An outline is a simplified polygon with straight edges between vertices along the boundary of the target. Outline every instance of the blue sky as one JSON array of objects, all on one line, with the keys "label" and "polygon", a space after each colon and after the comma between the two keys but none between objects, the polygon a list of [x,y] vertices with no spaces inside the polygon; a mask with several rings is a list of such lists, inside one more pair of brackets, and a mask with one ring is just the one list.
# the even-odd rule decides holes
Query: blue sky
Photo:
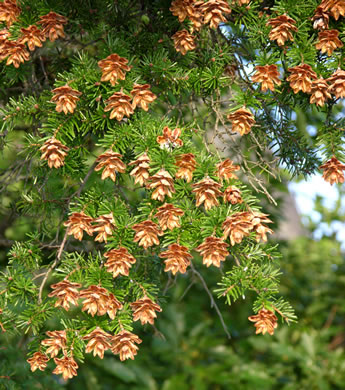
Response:
[{"label": "blue sky", "polygon": [[[339,194],[336,186],[332,186],[323,180],[320,174],[317,174],[303,181],[296,183],[290,183],[289,188],[291,192],[295,197],[298,209],[301,216],[305,215],[309,215],[315,223],[320,222],[321,218],[320,214],[313,210],[315,198],[319,195],[324,198],[324,205],[332,208],[338,198]],[[342,243],[342,246],[345,250],[345,224],[340,222],[333,222],[330,228],[326,223],[320,223],[320,226],[315,233],[315,238],[319,238],[324,234],[330,234],[332,231],[336,231],[338,240]],[[345,209],[345,199],[342,199],[342,208]]]}]

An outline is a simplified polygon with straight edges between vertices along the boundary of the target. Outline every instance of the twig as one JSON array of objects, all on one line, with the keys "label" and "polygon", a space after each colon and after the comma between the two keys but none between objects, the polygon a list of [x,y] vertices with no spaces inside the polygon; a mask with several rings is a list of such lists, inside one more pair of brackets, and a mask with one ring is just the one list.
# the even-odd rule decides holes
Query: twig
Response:
[{"label": "twig", "polygon": [[179,300],[179,301],[183,301],[182,300],[186,295],[190,289],[195,283],[195,282],[193,279],[192,281],[187,287],[181,296]]},{"label": "twig", "polygon": [[234,284],[232,285],[226,289],[222,295],[222,296],[226,296],[230,290],[236,286],[236,284]]},{"label": "twig", "polygon": [[94,162],[89,169],[79,188],[71,197],[72,199],[74,196],[78,198],[80,195],[86,184],[86,183],[94,170],[94,169],[97,164],[98,163]]},{"label": "twig", "polygon": [[[38,303],[39,304],[43,303],[42,302],[42,296],[43,290],[49,276],[52,271],[59,263],[61,259],[62,253],[65,247],[67,240],[68,234],[68,230],[66,230],[63,240],[59,248],[56,259],[54,261],[50,266],[46,272],[44,277],[39,288]],[[93,163],[89,169],[85,177],[81,183],[79,188],[69,199],[67,204],[67,208],[72,200],[76,197],[78,198],[86,184],[87,181],[91,175],[93,171],[96,164],[97,163]]]},{"label": "twig", "polygon": [[43,279],[39,289],[38,304],[41,304],[42,302],[42,295],[45,284],[49,276],[52,271],[60,261],[62,254],[64,248],[67,240],[68,234],[68,230],[66,230],[63,240],[58,251],[56,259],[54,261],[48,269]]},{"label": "twig", "polygon": [[331,326],[333,322],[335,317],[338,310],[338,306],[337,305],[333,305],[331,310],[328,316],[327,320],[324,325],[323,328],[323,329],[327,329]]},{"label": "twig", "polygon": [[204,288],[209,296],[211,304],[211,308],[215,309],[220,320],[224,330],[228,338],[231,339],[231,336],[224,321],[223,317],[218,306],[215,301],[212,294],[207,285],[202,275],[197,271],[192,263],[191,264],[191,270],[192,268],[194,274],[199,278]]}]

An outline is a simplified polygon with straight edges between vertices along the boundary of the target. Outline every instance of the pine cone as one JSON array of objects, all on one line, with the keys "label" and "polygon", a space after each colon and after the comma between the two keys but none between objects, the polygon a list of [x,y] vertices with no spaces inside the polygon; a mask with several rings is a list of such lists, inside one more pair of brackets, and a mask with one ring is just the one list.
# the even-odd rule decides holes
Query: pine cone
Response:
[{"label": "pine cone", "polygon": [[28,47],[30,51],[34,51],[36,47],[42,47],[42,41],[43,43],[46,39],[46,38],[43,32],[34,25],[32,25],[27,28],[21,28],[22,35],[21,36],[19,40],[19,43],[23,44],[27,43]]},{"label": "pine cone", "polygon": [[55,304],[55,307],[62,306],[67,312],[69,309],[71,304],[78,306],[79,291],[77,289],[83,286],[78,283],[69,282],[68,278],[61,281],[61,282],[51,285],[51,289],[55,290],[48,294],[48,297],[56,297],[58,298]]},{"label": "pine cone", "polygon": [[337,71],[332,74],[326,81],[330,83],[329,92],[335,95],[336,99],[343,98],[345,97],[345,71],[338,68]]},{"label": "pine cone", "polygon": [[332,17],[336,20],[338,20],[340,16],[345,16],[345,1],[343,0],[323,0],[320,5],[319,7],[323,8],[324,12],[329,12]]},{"label": "pine cone", "polygon": [[110,319],[114,320],[116,316],[117,311],[122,309],[123,307],[122,303],[111,293],[110,292],[108,299],[106,309],[107,307],[107,313],[110,318]]},{"label": "pine cone", "polygon": [[272,221],[268,218],[266,217],[269,215],[258,212],[252,212],[252,218],[251,222],[253,226],[253,229],[256,233],[256,238],[257,242],[259,242],[261,238],[264,242],[267,242],[267,233],[268,233],[272,234],[273,232],[271,229],[267,227],[264,223],[272,223]]},{"label": "pine cone", "polygon": [[218,29],[217,28],[220,22],[226,22],[226,18],[223,14],[231,14],[231,9],[228,4],[225,0],[209,0],[200,6],[200,10],[204,17],[204,24],[210,23],[210,28]]},{"label": "pine cone", "polygon": [[135,166],[135,168],[131,171],[130,175],[134,177],[135,179],[134,183],[137,184],[138,182],[140,186],[143,186],[147,181],[149,177],[150,159],[147,154],[146,151],[144,154],[139,157],[134,161],[128,164],[130,166]]},{"label": "pine cone", "polygon": [[67,19],[65,17],[54,12],[50,12],[46,15],[44,15],[40,17],[40,22],[39,20],[38,24],[42,25],[42,30],[44,35],[49,38],[50,41],[53,42],[60,37],[63,38],[65,37],[64,31],[64,27],[63,26],[67,23]]},{"label": "pine cone", "polygon": [[150,91],[150,85],[148,84],[141,85],[137,84],[134,84],[131,94],[133,98],[132,106],[134,110],[137,106],[140,106],[144,111],[148,111],[149,107],[149,103],[152,103],[157,97],[155,94]]},{"label": "pine cone", "polygon": [[320,169],[324,170],[322,177],[326,182],[328,182],[332,185],[335,183],[344,183],[344,175],[345,165],[340,162],[334,155],[329,161],[320,166]]},{"label": "pine cone", "polygon": [[17,42],[15,41],[6,41],[3,48],[4,53],[3,56],[1,54],[1,58],[5,58],[7,57],[6,65],[8,66],[12,64],[15,68],[19,68],[20,64],[25,62],[29,60],[30,56],[28,51],[27,50],[25,45]]},{"label": "pine cone", "polygon": [[225,180],[234,179],[238,179],[238,177],[232,172],[237,171],[241,168],[240,167],[239,165],[234,165],[232,159],[231,161],[229,158],[216,165],[216,174],[218,178],[222,181]]},{"label": "pine cone", "polygon": [[83,337],[83,340],[89,340],[88,344],[87,344],[85,352],[89,353],[93,352],[93,356],[99,356],[102,360],[104,357],[104,352],[109,349],[111,349],[111,345],[110,340],[112,336],[101,329],[101,328],[97,326],[92,332]]},{"label": "pine cone", "polygon": [[175,175],[177,179],[182,179],[186,180],[187,183],[191,182],[193,177],[193,173],[196,168],[196,162],[194,154],[190,153],[186,153],[188,154],[184,154],[177,157],[175,165],[180,168],[179,169]]},{"label": "pine cone", "polygon": [[196,46],[194,39],[194,36],[190,34],[187,30],[183,29],[185,30],[177,31],[172,37],[172,38],[174,42],[175,50],[183,55],[184,55],[189,51],[195,50]]},{"label": "pine cone", "polygon": [[335,49],[343,47],[343,44],[338,37],[339,35],[339,31],[337,30],[323,30],[325,31],[320,31],[318,35],[318,41],[316,45],[316,49],[321,50],[322,54],[327,52],[328,57],[329,55],[330,57]]},{"label": "pine cone", "polygon": [[83,211],[79,213],[77,212],[72,213],[69,218],[64,224],[64,226],[68,227],[68,235],[73,235],[75,239],[81,241],[83,237],[83,231],[85,231],[88,235],[92,236],[93,234],[93,226],[90,224],[93,222],[93,218],[87,216]]},{"label": "pine cone", "polygon": [[228,244],[224,242],[222,238],[219,238],[214,236],[210,236],[205,239],[203,243],[199,245],[196,249],[203,257],[203,264],[208,267],[212,265],[219,268],[222,261],[224,261],[229,254],[228,249],[227,251]]},{"label": "pine cone", "polygon": [[96,315],[101,316],[107,313],[109,296],[108,291],[104,288],[96,285],[92,285],[85,289],[80,292],[80,298],[84,299],[83,304],[82,311],[85,311],[93,317]]},{"label": "pine cone", "polygon": [[274,91],[275,89],[275,84],[279,86],[280,84],[281,86],[281,80],[279,79],[280,73],[279,73],[277,65],[273,64],[274,65],[267,65],[269,64],[262,66],[255,66],[256,72],[252,78],[252,82],[259,83],[261,83],[261,90],[265,92],[265,91],[269,90]]},{"label": "pine cone", "polygon": [[193,17],[194,13],[194,8],[193,6],[194,0],[176,0],[172,1],[171,6],[169,9],[172,13],[174,16],[178,17],[179,22],[182,23],[186,18],[190,18],[191,14]]},{"label": "pine cone", "polygon": [[240,190],[236,187],[234,186],[230,186],[225,189],[223,198],[224,202],[226,202],[230,203],[233,205],[237,204],[241,204],[243,201]]},{"label": "pine cone", "polygon": [[320,30],[324,30],[329,28],[329,13],[325,11],[323,7],[322,6],[318,6],[315,11],[315,13],[313,17],[312,18],[313,24],[313,28],[316,29]]},{"label": "pine cone", "polygon": [[[0,30],[0,45],[1,49],[2,47],[10,36],[11,36],[11,33],[5,28]],[[7,58],[5,57],[7,56],[3,57],[3,58]],[[2,53],[1,56],[2,58]]]},{"label": "pine cone", "polygon": [[130,71],[131,67],[127,65],[129,61],[125,58],[121,57],[117,54],[111,54],[106,58],[97,62],[102,71],[101,81],[109,81],[113,87],[116,85],[118,79],[125,80],[125,73]]},{"label": "pine cone", "polygon": [[73,114],[80,96],[83,94],[78,91],[73,89],[67,84],[63,86],[55,89],[51,91],[54,95],[50,101],[56,103],[56,111],[60,113],[63,111],[67,116],[68,112]]},{"label": "pine cone", "polygon": [[110,214],[102,215],[94,220],[93,222],[97,223],[97,225],[93,227],[93,231],[98,233],[98,234],[95,239],[95,241],[108,243],[107,242],[107,238],[112,235],[113,230],[116,228],[114,218],[112,213],[108,213]]},{"label": "pine cone", "polygon": [[11,41],[7,40],[7,36],[9,36],[10,36],[10,33],[8,31],[8,35],[6,35],[6,31],[8,30],[0,30],[0,55],[0,61],[2,61],[8,57],[10,50],[16,46],[18,44],[14,41]]},{"label": "pine cone", "polygon": [[118,249],[112,249],[105,253],[104,255],[107,259],[105,266],[108,272],[112,273],[114,279],[119,275],[128,276],[129,274],[129,270],[136,261],[136,259],[130,254],[126,248],[122,247]]},{"label": "pine cone", "polygon": [[130,102],[131,98],[127,95],[122,92],[116,92],[107,100],[106,101],[107,105],[104,109],[105,112],[111,111],[110,115],[110,119],[116,118],[118,121],[122,121],[124,117],[124,116],[129,117],[134,113],[132,106]]},{"label": "pine cone", "polygon": [[160,148],[163,149],[165,148],[169,150],[176,148],[174,147],[179,147],[183,146],[183,141],[179,138],[181,135],[181,130],[180,128],[176,128],[173,130],[166,126],[163,130],[163,135],[157,137],[157,141],[160,145]]},{"label": "pine cone", "polygon": [[46,333],[49,338],[42,341],[41,344],[50,347],[46,350],[46,354],[50,354],[52,358],[58,355],[60,349],[64,350],[66,346],[67,342],[66,334],[65,330],[61,331],[47,331]]},{"label": "pine cone", "polygon": [[331,99],[331,94],[327,91],[329,91],[329,85],[326,83],[328,82],[321,77],[320,78],[315,80],[312,82],[311,91],[310,103],[312,104],[314,103],[319,106],[324,106],[325,102],[329,99]]},{"label": "pine cone", "polygon": [[40,352],[35,352],[31,358],[27,359],[27,361],[30,365],[32,373],[38,369],[41,371],[44,371],[47,365],[47,363],[49,360],[49,358],[44,354]]},{"label": "pine cone", "polygon": [[95,171],[98,171],[104,168],[101,178],[104,180],[109,177],[111,180],[116,181],[116,174],[117,172],[121,173],[125,173],[126,169],[126,165],[119,159],[123,156],[121,154],[113,152],[112,150],[109,150],[99,156],[95,162],[99,164],[95,167]]},{"label": "pine cone", "polygon": [[294,40],[292,33],[299,31],[295,25],[296,21],[285,14],[271,19],[265,24],[270,27],[271,25],[272,29],[269,35],[269,39],[273,41],[277,41],[278,46],[284,46],[285,42],[289,40],[292,41]]},{"label": "pine cone", "polygon": [[174,276],[178,272],[185,274],[187,267],[191,264],[190,261],[193,257],[189,252],[187,247],[177,244],[169,245],[168,250],[167,250],[159,255],[160,258],[165,258],[165,267],[164,271],[166,272],[171,271]]},{"label": "pine cone", "polygon": [[201,10],[201,6],[202,6],[204,2],[203,0],[199,1],[197,1],[193,0],[192,9],[189,15],[189,18],[193,26],[191,29],[191,32],[195,31],[193,30],[199,31],[204,23],[204,20],[203,15]]},{"label": "pine cone", "polygon": [[151,196],[152,199],[157,200],[163,202],[166,196],[171,198],[173,193],[175,193],[174,184],[173,179],[169,173],[163,169],[162,169],[151,177],[149,179],[149,183],[147,186],[148,189],[154,189],[154,190]]},{"label": "pine cone", "polygon": [[73,376],[77,376],[77,373],[78,365],[74,359],[73,358],[73,357],[64,356],[64,357],[60,359],[58,358],[54,358],[54,361],[57,366],[53,371],[54,374],[62,374],[63,379],[65,380],[73,378]]},{"label": "pine cone", "polygon": [[242,136],[249,133],[251,130],[251,128],[255,123],[254,115],[248,110],[244,107],[243,107],[232,113],[227,116],[227,117],[232,123],[232,131],[237,132]]},{"label": "pine cone", "polygon": [[160,226],[162,230],[163,231],[168,230],[166,229],[173,230],[174,228],[178,228],[181,226],[180,223],[180,217],[184,215],[184,213],[181,209],[174,206],[173,204],[165,203],[163,206],[159,207],[155,216],[158,220]]},{"label": "pine cone", "polygon": [[203,202],[206,211],[210,209],[214,206],[218,206],[219,204],[217,197],[222,196],[222,192],[219,190],[222,186],[220,184],[208,177],[207,177],[192,186],[193,188],[192,192],[196,193],[196,205],[198,208]]},{"label": "pine cone", "polygon": [[223,240],[226,240],[230,235],[230,241],[232,246],[241,243],[244,237],[248,236],[253,229],[252,218],[253,220],[252,214],[248,212],[238,212],[226,218],[222,226],[223,230]]},{"label": "pine cone", "polygon": [[112,352],[115,354],[120,354],[120,360],[122,361],[126,360],[130,358],[130,359],[134,360],[134,356],[138,354],[137,353],[138,347],[134,344],[140,344],[142,341],[138,336],[128,331],[122,330],[116,335],[112,338]]},{"label": "pine cone", "polygon": [[256,331],[256,335],[260,333],[264,334],[267,332],[271,335],[275,334],[274,333],[274,329],[278,326],[277,322],[278,320],[274,313],[271,311],[263,308],[259,311],[257,315],[252,316],[248,317],[249,321],[254,322],[255,322]]},{"label": "pine cone", "polygon": [[138,245],[143,247],[145,249],[154,245],[159,245],[159,241],[158,237],[164,234],[160,231],[157,224],[149,220],[147,220],[133,226],[132,228],[136,233],[134,238],[134,242],[138,242]]},{"label": "pine cone", "polygon": [[313,70],[310,65],[306,64],[302,64],[288,69],[291,74],[287,79],[290,83],[291,88],[292,88],[294,93],[296,94],[300,91],[307,93],[310,93],[313,79],[317,79],[317,74]]},{"label": "pine cone", "polygon": [[67,151],[69,151],[68,147],[64,145],[54,137],[52,137],[44,143],[44,144],[40,149],[42,152],[41,160],[47,160],[49,168],[58,168],[64,165],[64,160],[67,155]]},{"label": "pine cone", "polygon": [[21,10],[17,5],[16,0],[4,0],[4,1],[0,3],[0,22],[2,22],[6,23],[6,26],[9,27],[15,22],[16,22],[21,12]]},{"label": "pine cone", "polygon": [[148,323],[152,325],[154,324],[154,320],[157,316],[155,312],[155,311],[160,312],[162,311],[161,307],[150,299],[150,298],[145,295],[144,297],[140,299],[135,302],[131,303],[130,307],[133,311],[133,321],[137,321],[140,320],[142,326]]}]

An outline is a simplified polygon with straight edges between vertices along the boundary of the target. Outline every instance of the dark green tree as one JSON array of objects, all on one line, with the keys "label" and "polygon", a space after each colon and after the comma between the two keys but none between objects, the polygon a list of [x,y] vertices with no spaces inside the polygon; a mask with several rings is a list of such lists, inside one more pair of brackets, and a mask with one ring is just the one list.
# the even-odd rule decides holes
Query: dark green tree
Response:
[{"label": "dark green tree", "polygon": [[[8,264],[0,276],[0,322],[6,334],[17,334],[28,349],[31,368],[44,370],[47,364],[66,379],[73,377],[90,352],[101,358],[110,350],[124,361],[135,356],[141,340],[133,329],[137,322],[153,324],[158,312],[169,311],[169,288],[191,279],[202,287],[228,338],[232,333],[213,292],[230,305],[251,295],[252,309],[233,315],[233,321],[254,321],[258,333],[274,333],[279,318],[287,324],[297,319],[290,304],[279,292],[279,250],[274,242],[266,243],[271,221],[259,203],[276,205],[273,183],[278,180],[282,165],[293,174],[313,174],[323,162],[324,179],[332,183],[344,182],[343,125],[338,113],[345,90],[345,72],[341,69],[343,53],[337,30],[342,31],[344,6],[336,1],[311,1],[302,5],[286,0],[272,2],[211,0],[139,1],[22,1],[6,0],[0,3],[2,73],[0,78],[2,109],[1,146],[3,150],[2,192],[4,245],[16,240],[8,253]],[[313,137],[294,119],[300,111],[317,115],[323,122]],[[205,279],[214,266],[222,272],[208,284]],[[35,379],[22,372],[28,387]]]}]

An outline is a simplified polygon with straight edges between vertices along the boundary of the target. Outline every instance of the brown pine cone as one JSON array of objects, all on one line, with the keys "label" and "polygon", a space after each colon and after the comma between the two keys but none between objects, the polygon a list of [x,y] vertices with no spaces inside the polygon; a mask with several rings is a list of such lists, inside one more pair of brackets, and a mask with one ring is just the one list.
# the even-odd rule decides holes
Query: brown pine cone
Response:
[{"label": "brown pine cone", "polygon": [[133,321],[137,321],[140,320],[141,324],[144,325],[148,323],[152,325],[154,324],[154,319],[157,318],[155,311],[160,312],[162,311],[161,307],[150,299],[150,298],[145,295],[144,297],[140,299],[135,302],[131,303],[130,307],[133,311]]},{"label": "brown pine cone", "polygon": [[49,168],[58,168],[64,165],[64,161],[66,156],[69,149],[68,147],[64,145],[54,137],[52,137],[44,143],[44,144],[40,149],[42,152],[41,160],[47,160]]},{"label": "brown pine cone", "polygon": [[67,278],[55,284],[51,285],[51,288],[54,290],[48,294],[48,297],[56,297],[58,298],[55,304],[55,307],[62,306],[67,312],[69,309],[71,304],[78,306],[79,291],[77,289],[83,286],[78,283],[74,283],[69,281]]},{"label": "brown pine cone", "polygon": [[158,256],[161,258],[165,258],[165,267],[164,271],[166,272],[171,271],[174,276],[178,272],[184,274],[187,268],[190,264],[190,261],[193,257],[189,252],[188,248],[184,246],[177,244],[169,245],[168,250],[163,252]]},{"label": "brown pine cone", "polygon": [[116,180],[116,174],[117,172],[121,173],[125,173],[126,169],[126,165],[121,160],[122,155],[118,153],[113,152],[112,150],[108,150],[97,158],[95,162],[99,164],[95,167],[95,171],[103,170],[101,178],[104,180],[108,177],[115,182]]},{"label": "brown pine cone", "polygon": [[331,95],[329,92],[329,86],[326,80],[324,80],[321,76],[320,78],[313,81],[312,83],[311,90],[310,103],[312,104],[314,103],[319,106],[324,106],[325,102],[329,99],[331,99]]},{"label": "brown pine cone", "polygon": [[63,38],[65,37],[64,31],[64,27],[63,26],[67,23],[67,19],[65,17],[54,12],[50,12],[46,15],[44,15],[40,17],[40,22],[39,20],[38,24],[42,25],[42,30],[44,35],[49,38],[50,41],[53,42],[60,37]]},{"label": "brown pine cone", "polygon": [[32,25],[27,28],[21,28],[21,32],[22,34],[18,42],[23,44],[27,43],[29,50],[31,51],[35,50],[36,47],[42,47],[42,41],[43,43],[46,39],[46,38],[43,32],[34,25]]},{"label": "brown pine cone", "polygon": [[105,253],[104,255],[107,259],[105,266],[108,272],[112,273],[114,279],[119,275],[128,276],[129,274],[129,270],[136,261],[136,259],[130,254],[126,248],[122,247],[116,249],[112,249]]},{"label": "brown pine cone", "polygon": [[322,54],[327,52],[328,57],[329,55],[330,57],[335,49],[343,47],[343,44],[339,38],[339,31],[334,29],[335,30],[328,30],[320,31],[318,35],[318,41],[316,44],[316,49],[321,50]]},{"label": "brown pine cone", "polygon": [[44,371],[47,365],[47,363],[49,360],[49,359],[46,355],[41,352],[35,352],[31,358],[27,359],[27,361],[30,365],[31,371],[33,372],[37,370],[38,368],[40,371]]},{"label": "brown pine cone", "polygon": [[176,159],[176,161],[175,165],[180,168],[179,169],[176,173],[175,175],[177,179],[182,179],[186,180],[187,183],[191,182],[193,177],[193,173],[196,168],[196,162],[194,154],[190,153],[189,153],[178,156]]},{"label": "brown pine cone", "polygon": [[203,243],[199,245],[196,249],[203,257],[203,264],[208,267],[212,265],[219,268],[222,261],[224,261],[229,254],[228,249],[227,251],[228,244],[224,242],[222,238],[219,238],[214,236],[210,236],[205,239]]},{"label": "brown pine cone", "polygon": [[17,5],[17,4],[16,0],[4,0],[4,1],[0,3],[0,22],[2,22],[6,23],[6,26],[9,27],[15,22],[16,22],[21,12],[21,10]]},{"label": "brown pine cone", "polygon": [[153,102],[157,97],[155,94],[150,91],[150,85],[148,84],[141,85],[137,84],[134,84],[131,94],[133,98],[132,106],[134,110],[137,106],[140,106],[144,111],[148,111],[149,108],[149,104]]},{"label": "brown pine cone", "polygon": [[121,122],[125,116],[129,118],[134,112],[132,105],[130,102],[131,100],[130,96],[127,95],[122,92],[115,92],[110,98],[106,100],[107,105],[104,109],[105,112],[111,111],[110,115],[110,119],[116,119]]},{"label": "brown pine cone", "polygon": [[83,340],[87,340],[89,341],[86,347],[85,353],[89,353],[93,352],[93,356],[99,356],[102,360],[104,357],[104,352],[109,349],[111,349],[111,344],[110,340],[112,336],[104,331],[99,327],[97,326],[92,332],[83,337]]},{"label": "brown pine cone", "polygon": [[46,354],[50,354],[51,358],[57,356],[61,348],[64,352],[67,343],[66,332],[65,330],[61,331],[47,331],[46,333],[49,338],[44,340],[40,343],[44,346],[50,347],[46,350]]},{"label": "brown pine cone", "polygon": [[344,175],[345,165],[340,162],[334,155],[329,161],[320,166],[320,169],[324,171],[322,177],[325,181],[330,183],[332,185],[335,183],[344,183]]},{"label": "brown pine cone", "polygon": [[90,224],[93,222],[93,218],[87,216],[83,211],[79,213],[77,212],[72,213],[69,218],[64,224],[64,226],[68,227],[68,235],[73,235],[75,239],[81,241],[83,237],[83,232],[85,231],[88,235],[92,236],[93,234],[93,226]]},{"label": "brown pine cone", "polygon": [[243,107],[228,115],[227,117],[232,123],[232,131],[237,132],[242,136],[249,133],[250,132],[252,127],[255,123],[254,115],[249,110],[244,107]]},{"label": "brown pine cone", "polygon": [[276,41],[279,46],[284,46],[285,42],[289,40],[290,41],[294,40],[292,33],[299,31],[295,25],[296,21],[288,16],[289,15],[284,14],[279,16],[271,19],[265,24],[270,27],[271,25],[272,29],[269,35],[269,40]]},{"label": "brown pine cone", "polygon": [[65,380],[73,378],[73,376],[77,376],[77,373],[78,365],[74,359],[73,358],[73,357],[64,356],[64,357],[60,359],[58,358],[54,358],[54,361],[57,366],[53,371],[54,374],[62,374],[63,379]]},{"label": "brown pine cone", "polygon": [[337,71],[332,74],[327,80],[327,83],[328,81],[330,85],[329,89],[329,92],[334,95],[337,99],[345,97],[345,71],[339,68],[338,67]]},{"label": "brown pine cone", "polygon": [[180,223],[180,217],[184,215],[184,213],[181,209],[174,206],[173,204],[165,203],[165,204],[157,209],[157,213],[155,215],[159,222],[159,224],[162,230],[163,231],[168,230],[166,229],[173,230],[174,228],[178,228],[181,226]]},{"label": "brown pine cone", "polygon": [[240,167],[239,165],[234,165],[233,161],[228,158],[221,162],[216,165],[216,174],[217,176],[221,181],[226,180],[234,179],[238,179],[238,178],[233,172],[237,171],[241,168]]},{"label": "brown pine cone", "polygon": [[189,51],[195,50],[196,46],[194,39],[194,36],[189,33],[188,31],[184,29],[185,30],[177,31],[172,37],[172,38],[174,42],[175,49],[183,55],[184,55]]},{"label": "brown pine cone", "polygon": [[163,169],[162,169],[150,178],[146,188],[154,190],[151,196],[151,198],[158,201],[163,202],[166,196],[171,198],[173,193],[175,193],[174,183],[173,179],[169,173]]},{"label": "brown pine cone", "polygon": [[138,182],[140,186],[142,186],[146,183],[149,178],[150,159],[147,154],[146,152],[143,154],[134,161],[128,164],[130,166],[134,166],[135,168],[131,171],[130,175],[134,177],[135,179],[134,183],[137,184]]},{"label": "brown pine cone", "polygon": [[138,347],[134,344],[140,344],[142,341],[138,336],[128,331],[122,330],[116,335],[112,338],[112,353],[120,355],[120,360],[123,361],[129,359],[134,360],[134,356],[138,354],[137,353]]},{"label": "brown pine cone", "polygon": [[215,206],[219,205],[218,197],[223,195],[221,191],[220,192],[221,185],[215,181],[208,177],[207,177],[192,186],[193,188],[192,192],[196,193],[196,206],[198,207],[204,203],[204,206],[206,211],[210,209]]},{"label": "brown pine cone", "polygon": [[290,83],[291,88],[296,95],[299,91],[310,94],[313,80],[317,79],[317,74],[313,70],[310,65],[306,64],[302,64],[288,69],[291,74],[287,79]]},{"label": "brown pine cone", "polygon": [[143,247],[145,249],[154,245],[159,245],[159,241],[158,236],[163,235],[163,232],[159,229],[158,225],[150,220],[146,220],[133,226],[132,228],[136,233],[134,238],[134,242],[138,242],[138,245]]},{"label": "brown pine cone", "polygon": [[279,86],[280,84],[281,86],[281,80],[279,79],[280,73],[279,73],[277,65],[273,64],[274,65],[267,65],[269,64],[262,66],[255,66],[256,72],[252,78],[252,82],[259,83],[261,83],[261,90],[265,92],[269,89],[269,90],[274,91],[275,89],[275,84]]},{"label": "brown pine cone", "polygon": [[56,111],[60,113],[63,111],[67,116],[68,112],[73,113],[79,100],[79,96],[83,94],[78,91],[73,89],[67,84],[63,86],[55,89],[51,91],[54,95],[50,101],[56,103]]},{"label": "brown pine cone", "polygon": [[255,315],[248,317],[249,321],[254,322],[255,322],[254,326],[256,327],[256,334],[260,333],[264,334],[267,332],[271,335],[275,334],[274,333],[274,329],[278,326],[277,322],[278,320],[274,313],[271,311],[263,308],[259,311],[257,315]]},{"label": "brown pine cone", "polygon": [[102,72],[101,81],[109,81],[113,87],[116,85],[118,79],[125,80],[126,72],[130,71],[131,67],[127,65],[129,61],[125,58],[121,57],[116,53],[110,55],[104,59],[99,61],[98,64]]}]

